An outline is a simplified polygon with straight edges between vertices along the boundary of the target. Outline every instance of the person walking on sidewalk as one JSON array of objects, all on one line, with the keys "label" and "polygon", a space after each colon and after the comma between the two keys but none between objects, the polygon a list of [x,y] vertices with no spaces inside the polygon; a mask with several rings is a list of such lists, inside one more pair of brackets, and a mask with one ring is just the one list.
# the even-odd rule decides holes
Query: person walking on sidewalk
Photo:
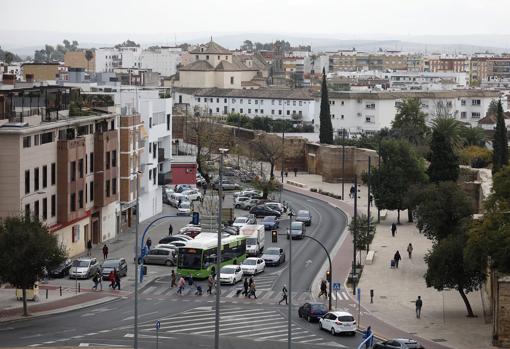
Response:
[{"label": "person walking on sidewalk", "polygon": [[246,297],[248,296],[248,292],[249,286],[248,278],[247,277],[244,279],[243,288],[243,292],[242,294]]},{"label": "person walking on sidewalk", "polygon": [[395,223],[393,222],[391,226],[391,229],[392,237],[395,237],[397,229],[397,227]]},{"label": "person walking on sidewalk", "polygon": [[295,166],[294,171],[295,177],[297,177],[297,172],[298,170]]},{"label": "person walking on sidewalk", "polygon": [[184,291],[185,284],[185,280],[183,276],[181,276],[178,282],[178,289],[177,293],[180,294],[182,294],[183,289]]},{"label": "person walking on sidewalk", "polygon": [[423,303],[421,297],[422,296],[418,296],[418,297],[415,303],[416,309],[416,317],[419,319],[421,316],[421,310]]},{"label": "person walking on sidewalk", "polygon": [[174,270],[172,270],[171,273],[171,285],[170,287],[172,288],[176,286],[176,275]]},{"label": "person walking on sidewalk", "polygon": [[350,189],[349,196],[349,198],[354,198],[356,194],[356,189],[354,185],[352,185]]},{"label": "person walking on sidewalk", "polygon": [[250,287],[249,295],[248,298],[252,298],[250,297],[253,296],[255,300],[256,298],[257,300],[256,291],[256,285],[254,281],[252,281]]},{"label": "person walking on sidewalk", "polygon": [[395,269],[396,267],[398,270],[399,262],[401,260],[401,256],[398,250],[397,250],[394,256],[395,265]]},{"label": "person walking on sidewalk", "polygon": [[287,295],[288,291],[285,284],[284,285],[282,289],[282,299],[277,303],[280,304],[284,301],[285,301],[286,306],[288,303],[288,297]]},{"label": "person walking on sidewalk", "polygon": [[97,291],[97,287],[98,287],[100,280],[99,282],[100,278],[99,273],[98,271],[94,276],[93,278],[93,282],[94,284],[92,288],[93,290]]},{"label": "person walking on sidewalk", "polygon": [[212,289],[214,285],[214,280],[212,276],[213,275],[209,275],[208,280],[208,285],[207,294],[213,295],[212,294]]},{"label": "person walking on sidewalk", "polygon": [[147,247],[149,251],[150,251],[152,243],[152,241],[150,237],[149,237],[146,242]]},{"label": "person walking on sidewalk", "polygon": [[173,232],[173,228],[172,224],[170,224],[168,230],[168,235],[171,236],[172,236]]},{"label": "person walking on sidewalk", "polygon": [[188,278],[188,284],[190,288],[192,288],[194,284],[194,280],[191,274],[190,274]]},{"label": "person walking on sidewalk", "polygon": [[322,295],[324,295],[326,299],[328,297],[327,292],[327,284],[325,280],[321,280],[320,288],[320,292],[318,296],[319,299]]},{"label": "person walking on sidewalk", "polygon": [[118,272],[114,269],[115,283],[114,290],[115,288],[116,287],[120,292],[121,287],[120,282],[120,273]]},{"label": "person walking on sidewalk", "polygon": [[108,247],[105,243],[102,250],[103,254],[103,258],[105,261],[108,257],[109,248]]},{"label": "person walking on sidewalk", "polygon": [[108,276],[108,281],[109,279],[110,283],[109,287],[113,289],[114,289],[115,285],[115,279],[114,272],[113,270],[111,271],[110,272]]},{"label": "person walking on sidewalk", "polygon": [[92,241],[89,239],[87,243],[87,256],[91,257],[89,256],[91,256],[91,251],[93,246],[92,245]]},{"label": "person walking on sidewalk", "polygon": [[411,243],[409,243],[407,249],[408,255],[410,260],[412,257],[413,247]]}]

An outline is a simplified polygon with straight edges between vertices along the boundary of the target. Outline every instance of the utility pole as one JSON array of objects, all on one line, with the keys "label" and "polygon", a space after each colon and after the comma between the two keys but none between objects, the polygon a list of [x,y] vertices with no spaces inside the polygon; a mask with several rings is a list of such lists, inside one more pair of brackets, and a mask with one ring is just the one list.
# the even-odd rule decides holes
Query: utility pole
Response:
[{"label": "utility pole", "polygon": [[341,197],[342,195],[342,200],[345,200],[344,193],[345,175],[345,128],[342,128],[342,192]]},{"label": "utility pole", "polygon": [[135,284],[134,315],[134,349],[138,349],[138,293],[139,271],[139,246],[138,242],[139,234],[139,219],[140,215],[139,204],[139,174],[137,171],[136,176],[136,214],[135,237]]},{"label": "utility pole", "polygon": [[357,174],[355,174],[354,177],[354,185],[355,189],[354,202],[354,207],[353,222],[354,226],[353,239],[353,248],[354,246],[353,253],[352,274],[353,292],[354,296],[356,293],[356,283],[355,279],[357,275],[356,268],[356,250],[357,246],[356,242],[357,236],[357,203],[358,193],[357,178]]},{"label": "utility pole", "polygon": [[[371,207],[371,198],[370,200],[371,192],[371,184],[370,186],[371,180],[371,157],[369,154],[368,159],[368,185],[367,183],[368,189],[368,194],[367,201],[368,205],[367,212],[367,229],[368,227],[367,233],[371,232],[370,231],[370,227]],[[369,249],[369,245],[367,245],[367,253]]]},{"label": "utility pole", "polygon": [[286,125],[285,120],[283,124],[282,135],[282,153],[281,172],[281,179],[280,198],[280,203],[282,203],[282,197],[284,180],[284,176],[285,156],[285,142],[284,144],[285,130]]},{"label": "utility pole", "polygon": [[292,349],[292,332],[291,328],[292,322],[291,318],[292,314],[292,229],[291,231],[293,214],[291,209],[288,215],[290,220],[289,233],[289,287],[288,291],[289,293],[288,301],[289,299],[288,306],[288,349]]}]

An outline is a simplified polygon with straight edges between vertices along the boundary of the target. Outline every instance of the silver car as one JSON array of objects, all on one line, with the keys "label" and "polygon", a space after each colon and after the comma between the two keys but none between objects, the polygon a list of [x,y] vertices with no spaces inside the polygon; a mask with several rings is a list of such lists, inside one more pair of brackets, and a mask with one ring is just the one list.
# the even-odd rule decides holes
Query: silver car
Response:
[{"label": "silver car", "polygon": [[150,250],[148,254],[144,256],[144,264],[157,264],[162,265],[171,266],[175,265],[175,256],[172,250],[163,248],[155,248]]},{"label": "silver car", "polygon": [[73,261],[72,265],[69,271],[69,278],[78,278],[87,279],[96,274],[100,270],[100,266],[96,258],[80,258]]}]

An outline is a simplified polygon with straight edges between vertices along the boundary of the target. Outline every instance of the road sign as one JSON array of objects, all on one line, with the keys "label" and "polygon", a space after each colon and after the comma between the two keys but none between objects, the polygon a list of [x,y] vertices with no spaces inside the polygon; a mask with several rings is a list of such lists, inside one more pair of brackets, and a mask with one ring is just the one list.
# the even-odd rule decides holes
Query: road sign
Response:
[{"label": "road sign", "polygon": [[157,320],[155,326],[157,331],[158,330],[160,329],[160,325],[161,325],[159,320]]},{"label": "road sign", "polygon": [[334,289],[332,290],[339,291],[341,290],[341,283],[333,283],[332,288]]},{"label": "road sign", "polygon": [[357,288],[357,300],[359,304],[360,302],[360,295],[361,291],[360,288]]}]

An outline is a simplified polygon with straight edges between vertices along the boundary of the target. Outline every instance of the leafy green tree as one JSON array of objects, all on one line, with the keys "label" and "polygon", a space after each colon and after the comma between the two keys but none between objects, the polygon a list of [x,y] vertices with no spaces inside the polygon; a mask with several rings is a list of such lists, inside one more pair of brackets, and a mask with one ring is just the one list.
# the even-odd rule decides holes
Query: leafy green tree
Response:
[{"label": "leafy green tree", "polygon": [[383,140],[381,144],[380,154],[382,161],[379,169],[375,167],[372,169],[371,178],[369,179],[374,195],[375,202],[378,209],[398,210],[398,223],[400,223],[400,210],[407,209],[411,209],[410,202],[407,198],[411,186],[424,183],[428,180],[425,173],[425,165],[423,159],[418,156],[410,144],[405,141],[399,140]]},{"label": "leafy green tree", "polygon": [[487,116],[492,115],[496,115],[498,110],[498,104],[499,104],[498,100],[494,99],[490,102],[486,115]]},{"label": "leafy green tree", "polygon": [[26,297],[26,290],[29,288],[44,275],[44,271],[52,269],[65,260],[66,256],[66,252],[62,246],[58,244],[56,236],[49,233],[47,226],[40,222],[36,218],[24,217],[9,217],[0,222],[0,266],[0,278],[18,288],[22,289],[23,301],[23,315],[28,316]]},{"label": "leafy green tree", "polygon": [[43,49],[39,50],[36,50],[34,53],[34,61],[37,63],[47,62],[47,55],[45,50]]},{"label": "leafy green tree", "polygon": [[474,314],[466,294],[479,289],[485,278],[483,271],[483,266],[472,261],[465,263],[464,256],[464,247],[466,243],[466,237],[464,233],[451,235],[435,244],[432,250],[424,257],[428,267],[425,276],[427,287],[433,287],[440,291],[449,288],[457,290],[465,303],[468,317],[474,317]]},{"label": "leafy green tree", "polygon": [[460,143],[460,123],[455,119],[447,117],[439,117],[434,120],[432,130],[432,136],[430,148],[431,152],[430,157],[430,165],[428,169],[428,174],[432,182],[447,181],[457,181],[460,172],[459,165],[459,160],[455,151]]},{"label": "leafy green tree", "polygon": [[319,136],[321,144],[333,144],[333,130],[331,121],[330,108],[328,94],[327,86],[325,69],[323,67],[323,77],[321,91],[320,121],[320,132]]},{"label": "leafy green tree", "polygon": [[94,54],[92,50],[86,50],[85,53],[85,58],[87,61],[87,71],[90,71],[90,61],[94,58]]},{"label": "leafy green tree", "polygon": [[497,118],[496,127],[493,140],[493,173],[495,173],[505,166],[509,164],[508,147],[508,143],[507,132],[504,115],[501,102],[499,100],[496,114]]},{"label": "leafy green tree", "polygon": [[459,229],[463,229],[463,222],[469,219],[474,212],[473,206],[465,192],[454,182],[441,182],[439,183],[431,184],[422,191],[419,196],[419,204],[416,210],[416,215],[418,219],[418,228],[423,232],[426,237],[436,242],[446,238],[450,235],[459,233]]},{"label": "leafy green tree", "polygon": [[426,124],[426,114],[421,109],[421,101],[417,98],[409,98],[402,101],[397,108],[397,113],[392,123],[392,130],[399,135],[400,138],[407,140],[411,144],[416,145],[424,143],[426,136],[428,133],[428,128]]},{"label": "leafy green tree", "polygon": [[370,243],[371,243],[376,232],[376,224],[371,216],[370,219],[370,225],[369,223],[368,216],[363,214],[364,215],[358,216],[355,221],[353,218],[349,224],[349,230],[355,239],[356,248],[359,252],[360,260],[361,265],[361,252],[365,249],[368,253]]}]

